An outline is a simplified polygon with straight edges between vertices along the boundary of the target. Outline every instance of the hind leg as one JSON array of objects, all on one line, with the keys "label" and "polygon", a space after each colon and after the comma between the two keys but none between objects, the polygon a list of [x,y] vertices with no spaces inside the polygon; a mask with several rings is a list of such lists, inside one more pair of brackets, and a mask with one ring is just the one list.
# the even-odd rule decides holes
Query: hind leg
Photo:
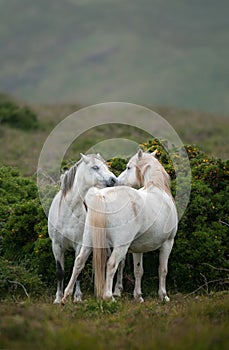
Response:
[{"label": "hind leg", "polygon": [[75,286],[75,291],[73,301],[74,303],[79,302],[83,301],[82,300],[82,294],[80,286],[81,278],[81,272],[77,278]]},{"label": "hind leg", "polygon": [[62,303],[61,302],[61,300],[63,296],[64,280],[64,252],[60,245],[54,242],[52,244],[53,253],[55,258],[56,264],[56,269],[57,285],[56,298],[55,296],[54,304]]},{"label": "hind leg", "polygon": [[173,246],[174,240],[175,239],[171,239],[164,242],[160,249],[159,258],[159,288],[158,292],[159,298],[163,301],[170,301],[166,291],[166,279],[168,268],[168,260]]},{"label": "hind leg", "polygon": [[119,264],[117,274],[117,279],[113,295],[119,297],[121,297],[121,294],[123,290],[123,272],[125,265],[125,257]]},{"label": "hind leg", "polygon": [[141,303],[145,301],[144,300],[142,297],[141,286],[141,281],[143,274],[143,254],[141,253],[133,253],[134,271],[135,281],[134,296],[135,300]]},{"label": "hind leg", "polygon": [[[82,300],[82,294],[80,286],[81,278],[81,272],[77,278],[75,286],[75,291],[73,301],[74,303],[79,302],[83,301]],[[81,247],[79,244],[76,249],[75,256],[75,260],[79,254]]]},{"label": "hind leg", "polygon": [[120,262],[125,259],[126,254],[128,250],[129,246],[125,247],[126,246],[121,246],[123,247],[114,248],[110,257],[107,263],[106,278],[105,286],[104,288],[103,299],[113,299],[112,293],[113,281],[115,273],[116,272]]}]

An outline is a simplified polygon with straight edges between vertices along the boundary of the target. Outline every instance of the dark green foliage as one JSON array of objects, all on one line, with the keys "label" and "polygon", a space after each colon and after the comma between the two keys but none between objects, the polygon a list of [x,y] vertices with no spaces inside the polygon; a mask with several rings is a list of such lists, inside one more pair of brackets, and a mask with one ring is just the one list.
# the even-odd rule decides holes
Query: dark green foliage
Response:
[{"label": "dark green foliage", "polygon": [[3,100],[1,101],[0,102],[0,123],[8,125],[8,126],[20,129],[27,130],[34,129],[38,128],[38,122],[36,114],[29,108],[26,106],[21,107],[19,106],[14,102],[10,100]]},{"label": "dark green foliage", "polygon": [[127,160],[120,158],[114,158],[109,162],[108,163],[109,167],[110,165],[110,170],[117,176],[123,171],[125,170],[127,162]]},{"label": "dark green foliage", "polygon": [[2,166],[0,169],[0,229],[4,224],[4,222],[10,218],[12,211],[12,205],[26,201],[29,199],[35,199],[37,196],[37,191],[36,184],[30,179],[21,177],[18,171],[10,167]]},{"label": "dark green foliage", "polygon": [[0,289],[1,291],[0,296],[0,300],[5,297],[9,295],[16,295],[25,296],[25,293],[28,293],[29,296],[42,293],[44,289],[44,285],[39,277],[35,271],[30,270],[26,269],[26,267],[22,265],[16,265],[4,258],[0,256]]},{"label": "dark green foliage", "polygon": [[[2,273],[0,281],[1,285],[1,295],[13,289],[7,281],[8,278],[24,284],[31,287],[32,291],[36,293],[41,286],[41,281],[37,273],[39,269],[35,263],[35,258],[34,249],[35,243],[38,237],[36,226],[38,223],[47,229],[47,220],[42,210],[38,197],[36,184],[32,179],[21,177],[19,172],[13,168],[2,166],[0,169],[0,232],[0,247],[1,269]],[[21,287],[13,290],[16,293],[21,292]],[[13,271],[15,275],[8,276]],[[9,267],[7,271],[6,266]]]},{"label": "dark green foliage", "polygon": [[[229,185],[229,162],[214,158],[209,158],[195,146],[187,145],[186,149],[190,162],[192,173],[192,187],[189,205],[179,224],[179,228],[169,263],[168,290],[174,290],[182,292],[190,292],[203,285],[202,290],[209,290],[213,288],[221,289],[225,288],[229,269],[228,259],[229,251],[229,227],[225,224],[229,224]],[[55,288],[55,265],[47,230],[47,219],[39,201],[36,185],[33,179],[21,177],[18,171],[8,167],[0,167],[0,223],[1,227],[0,254],[4,261],[9,260],[15,269],[28,269],[28,279],[32,276],[39,276],[46,285]],[[143,291],[144,295],[150,294],[155,295],[158,285],[158,252],[144,254],[144,266]],[[141,145],[142,148],[151,152],[157,149],[157,156],[171,176],[173,193],[176,193],[176,176],[172,161],[164,150],[163,143],[156,140],[152,140]],[[125,290],[132,293],[133,287],[133,271],[131,254],[127,258],[124,279]],[[92,293],[92,267],[91,260],[84,271],[83,288]],[[116,158],[109,162],[111,169],[117,175],[125,169],[127,160]],[[74,258],[74,254],[65,254],[69,256],[66,261],[67,278],[68,280]],[[48,186],[45,193],[54,193],[58,187]],[[4,276],[5,267],[1,277],[1,281],[7,281]],[[1,282],[3,290],[10,287]]]},{"label": "dark green foliage", "polygon": [[12,255],[16,261],[30,260],[32,254],[34,250],[34,245],[37,239],[37,233],[36,228],[38,224],[43,225],[47,229],[46,218],[43,213],[39,209],[40,204],[38,198],[25,201],[26,200],[16,203],[11,207],[11,211],[7,221],[2,229],[3,241],[2,245],[4,254],[7,258],[11,259]]}]

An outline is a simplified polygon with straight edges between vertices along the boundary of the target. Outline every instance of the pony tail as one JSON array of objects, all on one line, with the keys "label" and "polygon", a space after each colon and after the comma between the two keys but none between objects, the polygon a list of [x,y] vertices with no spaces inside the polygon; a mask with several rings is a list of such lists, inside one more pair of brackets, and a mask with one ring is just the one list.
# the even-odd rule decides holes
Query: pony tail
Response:
[{"label": "pony tail", "polygon": [[104,197],[98,193],[93,199],[89,211],[89,223],[91,227],[92,232],[93,252],[93,262],[95,277],[95,291],[97,298],[102,298],[105,281],[105,272],[107,255],[106,242],[106,223],[105,202]]}]

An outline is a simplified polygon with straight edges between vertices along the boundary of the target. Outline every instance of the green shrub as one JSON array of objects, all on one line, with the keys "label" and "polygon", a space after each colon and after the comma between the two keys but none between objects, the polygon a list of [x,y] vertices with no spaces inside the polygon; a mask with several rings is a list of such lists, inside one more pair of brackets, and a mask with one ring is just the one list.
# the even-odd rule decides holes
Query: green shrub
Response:
[{"label": "green shrub", "polygon": [[0,101],[0,123],[8,125],[8,126],[20,129],[27,130],[34,129],[38,128],[39,125],[36,114],[28,107],[26,106],[21,107],[16,104],[15,102],[8,100],[2,100],[4,101]]},{"label": "green shrub", "polygon": [[10,261],[0,256],[0,299],[12,295],[17,296],[34,295],[41,294],[43,290],[44,286],[41,280],[38,275],[34,271],[28,270],[22,265],[14,264]]},{"label": "green shrub", "polygon": [[127,161],[126,159],[118,158],[114,158],[109,162],[108,163],[109,167],[110,165],[110,170],[117,176],[123,171],[124,171],[126,167]]},{"label": "green shrub", "polygon": [[19,203],[19,206],[22,201],[26,201],[29,199],[33,199],[37,198],[37,188],[35,182],[29,178],[25,178],[21,177],[19,171],[14,169],[10,167],[2,166],[0,169],[0,229],[3,227],[5,222],[10,218],[12,211],[12,205]]},{"label": "green shrub", "polygon": [[[13,291],[17,293],[23,291],[19,284],[11,284],[8,279],[16,281],[35,291],[41,288],[41,280],[38,276],[38,269],[35,263],[34,246],[37,239],[37,233],[35,229],[36,224],[39,223],[47,228],[47,220],[42,210],[38,196],[36,183],[31,178],[25,178],[20,175],[19,171],[9,167],[2,166],[0,169],[0,241],[1,275],[0,279],[1,291],[1,295]],[[36,288],[36,283],[39,288]]]},{"label": "green shrub", "polygon": [[[13,256],[15,260],[19,262],[21,261],[30,260],[33,253],[35,243],[37,239],[37,233],[34,227],[44,219],[39,215],[39,201],[37,197],[36,199],[24,200],[11,206],[11,211],[9,216],[2,230],[3,240],[2,244],[2,248],[4,252],[4,256],[11,260]],[[45,221],[42,225],[46,224],[46,218],[44,217]]]}]

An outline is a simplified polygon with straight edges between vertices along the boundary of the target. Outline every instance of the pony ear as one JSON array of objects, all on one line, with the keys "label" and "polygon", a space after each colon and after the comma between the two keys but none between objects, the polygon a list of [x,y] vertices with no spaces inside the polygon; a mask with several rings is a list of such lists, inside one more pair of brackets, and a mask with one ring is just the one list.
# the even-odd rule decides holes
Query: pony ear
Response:
[{"label": "pony ear", "polygon": [[103,157],[99,154],[101,153],[97,153],[97,157],[101,160],[104,161]]},{"label": "pony ear", "polygon": [[151,154],[154,158],[157,153],[157,148],[155,151],[151,153]]},{"label": "pony ear", "polygon": [[87,165],[90,159],[89,158],[89,157],[81,153],[80,152],[81,158]]},{"label": "pony ear", "polygon": [[137,154],[138,158],[138,160],[141,160],[142,158],[143,153],[142,149],[139,149]]}]

